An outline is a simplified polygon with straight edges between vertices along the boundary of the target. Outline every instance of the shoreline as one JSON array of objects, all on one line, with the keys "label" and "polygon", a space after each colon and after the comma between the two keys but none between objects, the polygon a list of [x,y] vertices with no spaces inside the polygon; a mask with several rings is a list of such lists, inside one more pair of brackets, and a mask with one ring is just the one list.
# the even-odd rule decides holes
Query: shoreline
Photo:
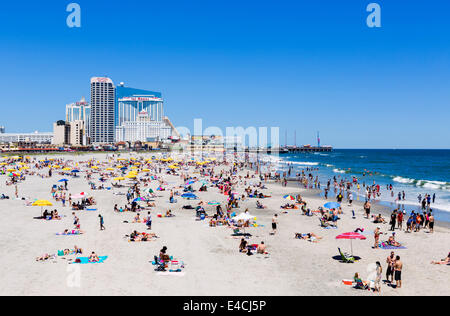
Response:
[{"label": "shoreline", "polygon": [[[162,179],[166,190],[158,192],[159,180],[152,179],[146,188],[141,181],[141,189],[150,188],[157,194],[153,199],[156,206],[150,208],[153,220],[151,232],[160,237],[148,242],[130,242],[125,236],[134,231],[148,232],[145,223],[133,223],[136,212],[114,212],[114,205],[123,206],[127,203],[125,194],[131,181],[124,181],[125,188],[106,190],[91,190],[88,181],[100,185],[99,173],[113,166],[113,173],[120,174],[118,166],[122,164],[117,154],[113,160],[111,154],[100,153],[54,157],[65,159],[57,162],[70,167],[78,165],[82,172],[79,177],[74,178],[58,174],[61,169],[55,169],[52,178],[28,175],[25,181],[19,184],[19,197],[25,196],[31,200],[0,200],[1,231],[0,248],[5,254],[0,261],[1,270],[0,281],[4,286],[0,290],[2,295],[118,295],[161,295],[252,296],[339,295],[366,296],[374,293],[355,289],[342,283],[343,279],[351,279],[357,271],[366,279],[371,276],[367,269],[379,260],[385,269],[385,259],[389,252],[383,249],[372,249],[374,224],[364,218],[358,202],[354,202],[356,218],[351,217],[351,208],[344,204],[337,229],[322,229],[318,216],[304,217],[299,210],[283,210],[279,207],[287,202],[282,196],[293,192],[300,193],[311,209],[316,209],[325,203],[316,190],[302,189],[292,182],[285,188],[271,180],[266,182],[267,189],[258,189],[259,179],[252,170],[240,167],[235,177],[234,190],[241,196],[249,186],[272,197],[259,200],[267,208],[261,209],[256,208],[256,198],[245,198],[234,211],[237,215],[248,209],[256,225],[244,229],[252,235],[246,240],[253,245],[264,241],[269,254],[248,256],[239,252],[240,237],[232,237],[233,229],[228,226],[210,227],[208,220],[197,220],[195,210],[183,209],[184,205],[196,206],[201,201],[205,202],[205,211],[212,216],[217,210],[207,202],[216,201],[225,206],[228,197],[209,181],[210,177],[202,175],[201,168],[194,163],[187,167],[180,168],[176,175],[166,173],[167,164],[162,162],[144,163],[153,153],[120,154],[120,158],[129,160],[129,166],[135,165],[131,158],[140,160],[145,167],[161,169],[150,173]],[[448,275],[448,267],[430,265],[431,261],[441,258],[448,253],[450,230],[436,226],[435,233],[429,234],[424,231],[408,234],[396,230],[398,240],[408,248],[397,251],[405,262],[404,287],[398,290],[383,284],[381,296],[450,294],[449,287],[438,281]],[[96,211],[75,211],[52,198],[50,188],[65,177],[69,179],[67,192],[79,195],[81,191],[96,201]],[[100,256],[109,256],[103,264],[69,265],[77,256],[58,257],[44,262],[36,262],[35,258],[45,253],[53,254],[62,249],[72,249],[75,245],[83,249],[85,257],[94,251]],[[183,273],[175,276],[158,274],[151,262],[164,245],[168,248],[168,253],[186,264]],[[336,239],[337,234],[354,231],[358,227],[363,227],[367,240],[353,241],[353,252],[362,259],[353,265],[340,262],[338,248],[348,252],[351,248],[349,241]],[[53,203],[49,210],[57,209],[62,219],[49,221],[33,219],[41,213],[40,207],[28,207],[25,203],[35,199],[47,199]],[[184,181],[182,173],[198,179],[193,185],[199,200],[188,200],[181,197]],[[72,211],[79,217],[84,234],[73,236],[56,236],[56,233],[73,228]],[[213,165],[215,176],[223,172],[226,178],[233,163],[223,164],[219,160]],[[294,238],[295,233],[311,233],[323,237],[318,243]],[[71,286],[68,282],[73,272],[70,268],[80,267],[80,286]],[[276,234],[271,234],[271,224],[274,214],[278,214],[278,229]],[[5,186],[0,193],[14,196],[14,186]],[[174,159],[189,161],[191,156],[171,153]],[[169,204],[170,189],[178,192],[175,203]],[[106,231],[99,230],[99,213],[104,217]],[[199,191],[202,181],[208,182],[207,192]],[[383,224],[383,239],[388,238],[387,224]],[[170,210],[176,217],[157,216]],[[94,170],[87,164],[88,159],[101,170]],[[86,171],[93,172],[92,180],[85,179]],[[110,176],[104,185],[109,186],[116,176]],[[138,178],[149,179],[145,171]],[[48,173],[47,169],[38,169],[40,173]],[[8,178],[4,175],[0,175],[0,182]],[[146,210],[141,212],[141,218],[147,215]]]}]

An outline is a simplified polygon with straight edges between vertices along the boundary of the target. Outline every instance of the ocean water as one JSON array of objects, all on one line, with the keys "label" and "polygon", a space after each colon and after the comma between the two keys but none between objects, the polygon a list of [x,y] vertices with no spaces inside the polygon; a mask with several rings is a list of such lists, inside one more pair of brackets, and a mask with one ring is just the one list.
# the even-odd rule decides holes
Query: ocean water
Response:
[{"label": "ocean water", "polygon": [[[408,211],[414,210],[419,207],[418,195],[436,194],[436,201],[430,205],[435,212],[436,218],[450,222],[450,150],[402,150],[380,149],[337,149],[332,152],[326,153],[312,153],[280,154],[277,165],[279,170],[287,170],[289,163],[294,167],[294,172],[308,167],[319,168],[318,174],[322,186],[326,185],[327,180],[336,176],[338,182],[342,178],[351,179],[353,175],[361,182],[371,185],[374,181],[381,186],[382,192],[380,203],[392,206],[396,201],[398,191],[405,191],[406,195],[405,201],[401,201],[402,206]],[[386,184],[393,184],[395,196],[393,198],[386,189]],[[365,194],[361,189],[361,195]]]}]

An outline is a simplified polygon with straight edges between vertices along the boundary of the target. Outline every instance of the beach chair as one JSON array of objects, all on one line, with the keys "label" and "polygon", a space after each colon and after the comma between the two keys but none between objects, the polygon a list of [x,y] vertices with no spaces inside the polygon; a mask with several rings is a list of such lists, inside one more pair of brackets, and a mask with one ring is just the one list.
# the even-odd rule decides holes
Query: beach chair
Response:
[{"label": "beach chair", "polygon": [[355,262],[355,258],[352,256],[346,253],[343,253],[339,247],[338,250],[341,256],[342,261],[344,261],[346,263],[353,263]]}]

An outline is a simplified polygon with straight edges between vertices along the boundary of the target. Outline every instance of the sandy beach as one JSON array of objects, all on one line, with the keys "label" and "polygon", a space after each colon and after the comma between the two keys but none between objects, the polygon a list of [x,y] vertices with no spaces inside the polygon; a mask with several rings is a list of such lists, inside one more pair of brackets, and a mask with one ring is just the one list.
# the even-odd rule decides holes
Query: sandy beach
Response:
[{"label": "sandy beach", "polygon": [[[160,238],[147,242],[129,242],[125,236],[135,230],[146,231],[145,223],[132,223],[135,212],[114,213],[114,205],[124,206],[127,202],[125,194],[128,187],[105,190],[91,190],[85,177],[87,166],[80,162],[95,159],[101,170],[93,170],[92,182],[99,186],[99,173],[114,162],[103,153],[97,154],[51,156],[66,159],[74,167],[78,161],[81,172],[77,178],[59,174],[61,170],[55,169],[51,178],[42,178],[29,172],[48,173],[48,168],[37,170],[29,163],[30,169],[23,172],[27,180],[18,183],[18,200],[15,196],[15,185],[6,186],[7,175],[0,176],[0,194],[8,195],[10,199],[0,200],[0,249],[3,254],[1,258],[0,295],[205,295],[209,296],[232,295],[392,295],[450,295],[450,267],[446,265],[431,265],[430,261],[444,258],[450,250],[450,230],[444,226],[437,226],[434,233],[427,233],[426,229],[413,233],[396,230],[396,239],[407,248],[396,250],[404,265],[402,275],[403,287],[397,289],[382,283],[381,294],[357,289],[342,283],[343,279],[352,279],[357,271],[365,281],[373,271],[375,262],[380,260],[383,270],[383,281],[386,269],[386,258],[391,250],[373,249],[373,232],[378,224],[384,233],[379,240],[387,240],[389,225],[373,223],[364,217],[361,204],[350,206],[342,202],[343,213],[336,229],[324,229],[320,227],[319,216],[303,216],[301,210],[288,210],[284,213],[280,206],[288,202],[282,197],[287,194],[300,195],[306,200],[308,208],[315,210],[326,202],[314,192],[290,186],[286,187],[271,180],[263,183],[268,188],[261,191],[272,197],[259,199],[266,209],[256,209],[256,198],[247,198],[233,211],[240,215],[246,208],[256,219],[257,227],[245,228],[252,235],[247,242],[256,244],[265,241],[269,255],[247,255],[239,252],[240,237],[231,238],[232,230],[227,226],[210,227],[208,220],[197,220],[195,210],[181,209],[183,205],[197,206],[200,201],[217,201],[225,205],[227,197],[209,183],[207,192],[199,192],[200,182],[193,183],[198,200],[188,200],[176,195],[177,203],[169,204],[170,190],[184,184],[180,176],[166,174],[164,167],[157,175],[165,181],[165,191],[156,191],[158,181],[152,180],[148,187],[154,189],[156,207],[151,207],[152,231]],[[50,188],[63,178],[68,178],[68,193],[75,194],[82,192],[95,199],[97,211],[74,211],[68,204],[64,207],[52,198]],[[105,262],[94,264],[69,264],[69,259],[76,259],[74,255],[38,262],[34,259],[46,253],[55,254],[60,249],[73,248],[74,244],[83,249],[85,256],[94,251],[100,256],[109,256]],[[168,247],[168,253],[186,264],[182,272],[160,275],[151,262],[163,246]],[[338,234],[354,231],[358,227],[364,228],[365,240],[352,240],[354,254],[362,258],[355,263],[344,263],[337,259],[339,246],[343,251],[350,252],[350,241],[335,239]],[[54,206],[44,207],[50,210],[57,209],[62,220],[47,221],[32,218],[40,215],[41,208],[25,205],[37,199],[44,199],[52,202]],[[84,234],[72,236],[57,236],[56,233],[73,228],[73,211],[79,219]],[[324,237],[316,243],[294,238],[295,233],[311,233]],[[249,183],[259,184],[259,177],[235,185],[233,189],[240,197]],[[121,158],[145,159],[152,157],[150,153],[121,154]],[[180,172],[206,180],[194,166]],[[273,214],[278,214],[278,232],[274,235],[270,235]],[[214,166],[215,175],[231,167],[220,165]],[[209,216],[215,214],[215,206],[204,205]],[[176,217],[157,217],[158,213],[165,214],[169,208]],[[99,230],[99,213],[104,217],[105,230]],[[237,176],[254,175],[254,171],[242,169]],[[46,157],[32,156],[38,162]],[[103,184],[110,188],[111,178]],[[145,177],[146,172],[140,172],[138,178]],[[352,218],[351,209],[355,210],[356,218]],[[141,211],[141,217],[145,217],[148,211]],[[173,154],[174,159],[183,157]],[[173,189],[182,193],[183,189]]]}]

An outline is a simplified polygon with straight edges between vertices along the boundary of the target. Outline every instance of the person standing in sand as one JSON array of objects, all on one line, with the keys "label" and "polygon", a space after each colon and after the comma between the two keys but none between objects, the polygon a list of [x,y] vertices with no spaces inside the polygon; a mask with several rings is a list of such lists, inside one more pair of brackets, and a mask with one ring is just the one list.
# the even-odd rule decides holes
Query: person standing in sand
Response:
[{"label": "person standing in sand", "polygon": [[374,248],[377,249],[379,244],[379,238],[381,233],[380,228],[379,226],[378,226],[375,231],[374,234]]},{"label": "person standing in sand", "polygon": [[151,230],[152,225],[152,221],[151,214],[149,211],[146,219],[147,230]]},{"label": "person standing in sand", "polygon": [[276,214],[275,214],[272,219],[272,234],[275,234],[277,231],[277,219],[278,215]]},{"label": "person standing in sand", "polygon": [[369,219],[370,211],[371,206],[369,200],[367,200],[364,205],[364,209],[366,214],[366,218]]},{"label": "person standing in sand", "polygon": [[394,265],[394,271],[396,284],[396,288],[401,288],[402,284],[401,278],[401,274],[403,266],[403,264],[400,260],[400,256],[397,255],[396,258]]},{"label": "person standing in sand", "polygon": [[374,287],[377,292],[381,292],[381,286],[382,268],[381,264],[378,260],[376,263],[376,274],[375,285]]},{"label": "person standing in sand", "polygon": [[430,209],[429,221],[428,225],[429,229],[429,232],[432,233],[434,232],[434,225],[435,221],[433,213],[432,213]]},{"label": "person standing in sand", "polygon": [[[386,272],[386,278],[387,282],[392,283],[393,281],[394,270],[394,266],[395,260],[394,253],[393,251],[389,254],[391,255],[387,257],[386,262],[388,265]],[[389,279],[390,277],[390,281]]]},{"label": "person standing in sand", "polygon": [[105,230],[104,224],[104,220],[102,215],[99,214],[98,216],[100,220],[100,228],[101,232],[103,230]]}]

